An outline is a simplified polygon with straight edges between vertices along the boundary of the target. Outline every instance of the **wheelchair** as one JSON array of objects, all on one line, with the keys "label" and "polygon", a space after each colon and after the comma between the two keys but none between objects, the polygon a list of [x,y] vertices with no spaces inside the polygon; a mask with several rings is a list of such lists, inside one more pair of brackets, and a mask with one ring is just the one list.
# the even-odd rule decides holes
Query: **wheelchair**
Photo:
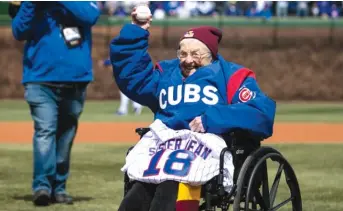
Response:
[{"label": "wheelchair", "polygon": [[[220,163],[219,174],[202,186],[201,195],[201,199],[199,211],[215,211],[217,207],[223,211],[227,211],[232,204],[233,211],[275,211],[284,206],[289,205],[286,210],[298,211],[302,211],[302,203],[300,189],[295,173],[290,164],[282,154],[274,148],[266,146],[261,146],[262,139],[255,138],[246,131],[241,130],[237,130],[223,136],[226,143],[227,147],[222,150],[220,156]],[[223,183],[224,173],[224,156],[227,151],[232,153],[234,169],[233,186],[228,194],[224,189]],[[277,192],[281,178],[283,172],[289,191],[289,197],[276,205],[275,202]],[[267,163],[268,158],[271,162],[276,162],[278,166],[271,188],[269,190],[269,183]],[[124,179],[124,197],[134,183],[129,180],[128,176],[125,172]],[[141,137],[151,129],[148,128],[137,128],[136,133]],[[127,155],[133,147],[133,146],[127,151]]]}]

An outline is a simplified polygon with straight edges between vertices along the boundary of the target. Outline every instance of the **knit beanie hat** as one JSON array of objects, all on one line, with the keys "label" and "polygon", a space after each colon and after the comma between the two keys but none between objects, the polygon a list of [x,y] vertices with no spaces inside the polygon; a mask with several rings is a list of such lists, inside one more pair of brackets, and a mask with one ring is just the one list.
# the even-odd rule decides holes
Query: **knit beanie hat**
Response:
[{"label": "knit beanie hat", "polygon": [[213,58],[217,58],[218,50],[218,45],[220,42],[222,38],[222,33],[220,29],[214,27],[208,26],[203,26],[199,27],[193,28],[189,30],[181,37],[180,41],[184,39],[191,38],[196,39],[200,41],[206,45],[211,52]]}]

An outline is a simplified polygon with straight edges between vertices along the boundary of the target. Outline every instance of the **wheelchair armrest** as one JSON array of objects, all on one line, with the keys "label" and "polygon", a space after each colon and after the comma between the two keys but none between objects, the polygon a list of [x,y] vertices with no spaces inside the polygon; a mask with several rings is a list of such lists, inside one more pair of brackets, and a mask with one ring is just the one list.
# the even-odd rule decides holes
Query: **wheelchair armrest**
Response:
[{"label": "wheelchair armrest", "polygon": [[141,137],[145,135],[146,133],[150,131],[150,128],[136,128],[135,132]]}]

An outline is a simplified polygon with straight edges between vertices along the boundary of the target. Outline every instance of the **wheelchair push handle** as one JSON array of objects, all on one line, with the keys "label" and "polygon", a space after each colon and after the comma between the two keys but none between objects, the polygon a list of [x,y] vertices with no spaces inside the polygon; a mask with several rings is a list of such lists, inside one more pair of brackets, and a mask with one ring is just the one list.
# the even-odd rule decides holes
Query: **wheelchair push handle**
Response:
[{"label": "wheelchair push handle", "polygon": [[144,136],[146,133],[150,131],[150,128],[146,128],[142,127],[140,128],[136,128],[135,131],[140,137]]}]

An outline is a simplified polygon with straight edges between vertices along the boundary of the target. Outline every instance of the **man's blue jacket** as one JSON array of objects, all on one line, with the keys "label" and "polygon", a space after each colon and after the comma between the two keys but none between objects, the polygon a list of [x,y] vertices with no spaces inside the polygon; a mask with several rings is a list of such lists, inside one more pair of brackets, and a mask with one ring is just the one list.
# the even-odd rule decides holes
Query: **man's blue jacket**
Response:
[{"label": "man's blue jacket", "polygon": [[[58,2],[33,2],[25,1],[21,3],[19,11],[12,21],[12,31],[15,38],[20,41],[26,41],[24,50],[23,65],[23,83],[30,82],[89,82],[93,79],[91,53],[92,43],[91,27],[95,24],[100,14],[100,12],[95,2],[62,1]],[[61,24],[79,28],[84,38],[80,46],[70,49],[68,48],[61,33]]]}]

